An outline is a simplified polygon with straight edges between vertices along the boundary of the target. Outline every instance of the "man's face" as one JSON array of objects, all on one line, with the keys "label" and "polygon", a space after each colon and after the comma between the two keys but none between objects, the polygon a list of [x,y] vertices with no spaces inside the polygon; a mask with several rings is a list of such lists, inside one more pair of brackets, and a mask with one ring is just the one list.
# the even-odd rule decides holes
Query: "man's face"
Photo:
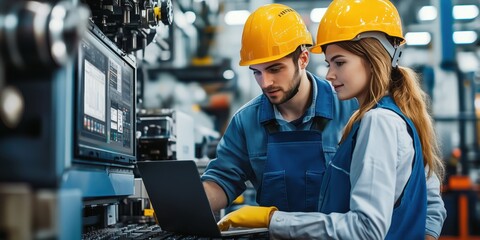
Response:
[{"label": "man's face", "polygon": [[301,76],[299,70],[298,63],[294,64],[291,57],[285,57],[278,60],[270,62],[252,65],[249,67],[253,72],[255,78],[258,84],[261,88],[265,96],[267,96],[270,102],[275,105],[280,105],[288,101],[295,96],[296,93],[300,84]]}]

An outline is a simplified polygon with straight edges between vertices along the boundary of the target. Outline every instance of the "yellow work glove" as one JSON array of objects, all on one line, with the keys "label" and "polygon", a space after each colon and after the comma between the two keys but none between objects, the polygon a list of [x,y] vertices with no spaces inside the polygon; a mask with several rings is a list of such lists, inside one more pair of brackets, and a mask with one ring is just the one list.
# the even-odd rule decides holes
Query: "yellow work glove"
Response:
[{"label": "yellow work glove", "polygon": [[219,228],[223,231],[228,230],[231,226],[234,227],[262,228],[268,228],[271,216],[275,210],[279,210],[275,207],[271,207],[249,206],[245,206],[224,216],[218,223]]}]

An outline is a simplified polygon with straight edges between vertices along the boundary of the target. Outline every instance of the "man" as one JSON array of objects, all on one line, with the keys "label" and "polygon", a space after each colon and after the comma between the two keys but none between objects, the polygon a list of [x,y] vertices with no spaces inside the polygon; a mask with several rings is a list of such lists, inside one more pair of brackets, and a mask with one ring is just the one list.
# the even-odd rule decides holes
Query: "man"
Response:
[{"label": "man", "polygon": [[[313,212],[318,210],[319,193],[326,164],[330,161],[335,154],[342,130],[351,115],[358,106],[356,100],[339,102],[331,86],[306,70],[310,57],[306,47],[312,45],[312,38],[299,14],[289,7],[279,4],[271,4],[260,7],[248,18],[243,30],[240,66],[249,66],[263,93],[246,104],[235,113],[217,149],[217,158],[210,162],[202,178],[207,195],[213,210],[218,210],[227,206],[246,189],[245,181],[250,181],[257,191],[257,201],[260,206],[274,206],[274,208],[259,208],[247,213],[254,215],[262,211],[270,212],[274,209],[290,212]],[[431,177],[428,188],[427,235],[438,237],[446,215],[439,193],[439,180],[435,177]],[[255,215],[246,217],[254,219]],[[253,220],[252,227],[256,226]]]}]

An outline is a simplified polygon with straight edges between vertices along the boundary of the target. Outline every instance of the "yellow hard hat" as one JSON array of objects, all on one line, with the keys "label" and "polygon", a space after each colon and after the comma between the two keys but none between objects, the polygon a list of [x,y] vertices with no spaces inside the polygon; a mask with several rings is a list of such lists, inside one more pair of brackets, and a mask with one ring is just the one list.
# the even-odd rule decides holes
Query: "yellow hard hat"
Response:
[{"label": "yellow hard hat", "polygon": [[289,7],[281,4],[268,4],[259,8],[249,16],[245,24],[242,35],[242,47],[240,53],[240,65],[244,66],[274,61],[286,56],[294,51],[299,45],[313,45],[312,37],[305,24],[302,18],[296,11]]},{"label": "yellow hard hat", "polygon": [[400,38],[403,44],[405,40],[403,37],[401,20],[397,10],[393,4],[388,0],[333,0],[319,24],[317,34],[316,45],[309,50],[314,53],[322,53],[321,47],[327,44],[342,41],[354,40],[360,34],[366,32],[382,32],[392,37]]}]

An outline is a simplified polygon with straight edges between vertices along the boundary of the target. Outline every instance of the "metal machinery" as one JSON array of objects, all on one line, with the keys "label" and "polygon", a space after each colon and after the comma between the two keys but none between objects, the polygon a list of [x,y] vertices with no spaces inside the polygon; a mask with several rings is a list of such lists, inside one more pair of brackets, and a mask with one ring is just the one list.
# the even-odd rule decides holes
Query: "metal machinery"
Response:
[{"label": "metal machinery", "polygon": [[136,103],[136,58],[132,52],[146,47],[157,33],[155,27],[172,23],[171,1],[156,1],[131,0],[117,1],[76,1],[72,0],[54,1],[0,1],[0,2],[0,165],[0,239],[106,239],[132,236],[140,227],[136,224],[116,227],[123,213],[133,215],[135,206],[125,209],[121,201],[128,196],[144,198],[146,194],[134,193],[135,184],[133,171],[136,158],[135,119]]},{"label": "metal machinery", "polygon": [[194,135],[194,126],[192,117],[182,112],[171,109],[150,109],[152,110],[141,109],[137,115],[137,121],[138,145],[137,158],[139,161],[144,160],[168,160],[172,159],[181,160],[191,160],[195,158]]},{"label": "metal machinery", "polygon": [[129,53],[135,50],[144,49],[154,39],[156,32],[155,27],[162,23],[169,26],[173,21],[172,5],[171,1],[163,0],[156,1],[148,0],[128,0],[124,1],[112,0],[85,0],[92,10],[92,19],[105,35],[109,38],[121,49]]},{"label": "metal machinery", "polygon": [[[65,80],[67,65],[76,51],[78,41],[86,28],[89,12],[87,7],[69,2],[52,3],[31,1],[1,1],[0,6],[0,83],[2,113],[0,127],[0,163],[2,167],[0,171],[0,200],[1,204],[0,219],[0,237],[10,239],[20,239],[67,238],[74,235],[78,237],[81,232],[81,197],[79,191],[60,188],[62,174],[70,163],[66,160],[65,122],[63,118],[72,106],[67,106],[68,92],[62,91],[72,82]],[[75,224],[64,224],[74,220]]]}]

